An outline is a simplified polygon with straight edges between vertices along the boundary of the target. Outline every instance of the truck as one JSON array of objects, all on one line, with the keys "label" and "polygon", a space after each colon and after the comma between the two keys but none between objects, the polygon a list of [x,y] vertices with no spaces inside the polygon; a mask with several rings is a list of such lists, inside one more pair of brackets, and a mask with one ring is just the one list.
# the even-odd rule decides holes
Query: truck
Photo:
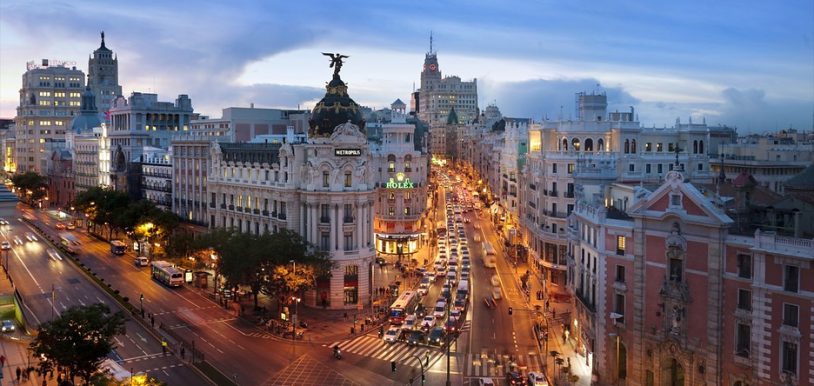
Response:
[{"label": "truck", "polygon": [[483,252],[484,250],[483,261],[484,267],[489,268],[496,268],[496,252],[489,242],[483,241]]}]

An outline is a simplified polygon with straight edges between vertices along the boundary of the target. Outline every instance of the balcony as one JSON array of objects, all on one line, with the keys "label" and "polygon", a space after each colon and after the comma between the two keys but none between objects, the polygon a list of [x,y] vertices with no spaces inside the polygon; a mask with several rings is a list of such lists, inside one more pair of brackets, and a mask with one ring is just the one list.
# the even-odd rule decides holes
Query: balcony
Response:
[{"label": "balcony", "polygon": [[277,218],[276,217],[278,216],[278,212],[276,211],[272,211],[271,213],[271,217]]},{"label": "balcony", "polygon": [[233,210],[235,209],[234,205],[231,205],[231,203],[228,207],[229,210]]},{"label": "balcony", "polygon": [[574,192],[572,191],[567,191],[564,195],[565,198],[574,198]]},{"label": "balcony", "polygon": [[286,218],[287,218],[285,213],[281,213],[278,217],[278,219],[282,220],[286,220]]},{"label": "balcony", "polygon": [[226,204],[220,204],[220,208],[222,209],[226,209]]},{"label": "balcony", "polygon": [[537,207],[535,203],[531,201],[528,201],[528,205],[529,207],[534,208],[536,209]]},{"label": "balcony", "polygon": [[253,209],[252,212],[253,214],[258,215],[260,214],[260,210],[258,209]]},{"label": "balcony", "polygon": [[263,210],[262,213],[263,216],[267,216],[269,215],[269,211],[267,210]]},{"label": "balcony", "polygon": [[330,223],[330,217],[328,216],[321,216],[320,218],[320,222],[323,223]]},{"label": "balcony", "polygon": [[241,212],[243,212],[243,207],[239,206],[237,208],[236,206],[236,211]]},{"label": "balcony", "polygon": [[543,210],[543,215],[544,215],[551,218],[558,218],[565,219],[567,216],[567,214],[563,212],[556,212],[548,210]]},{"label": "balcony", "polygon": [[589,302],[589,300],[583,295],[581,291],[577,290],[576,292],[575,290],[576,298],[578,299],[582,306],[583,306],[592,313],[594,314],[596,313],[596,309],[595,304]]},{"label": "balcony", "polygon": [[354,219],[352,216],[346,216],[343,218],[343,222],[347,224],[348,223],[353,223]]},{"label": "balcony", "polygon": [[548,195],[551,197],[558,197],[558,191],[556,190],[550,190]]},{"label": "balcony", "polygon": [[216,206],[217,205],[213,202],[210,202],[209,207],[211,208],[215,208]]}]

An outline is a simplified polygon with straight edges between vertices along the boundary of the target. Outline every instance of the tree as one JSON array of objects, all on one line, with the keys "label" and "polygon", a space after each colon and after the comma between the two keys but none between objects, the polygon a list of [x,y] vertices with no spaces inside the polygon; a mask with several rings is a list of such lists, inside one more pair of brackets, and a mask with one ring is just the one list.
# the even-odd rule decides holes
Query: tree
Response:
[{"label": "tree", "polygon": [[29,349],[35,357],[46,358],[40,362],[40,367],[44,370],[49,370],[55,367],[67,368],[71,381],[77,376],[84,380],[86,384],[90,381],[91,377],[107,354],[116,347],[112,342],[113,337],[125,332],[125,317],[121,312],[111,313],[110,309],[103,302],[87,306],[74,306],[63,312],[57,319],[44,323],[40,326],[39,333],[30,344]]},{"label": "tree", "polygon": [[[284,295],[288,297],[295,294],[299,294],[303,291],[315,287],[317,279],[329,275],[334,265],[326,252],[315,250],[297,233],[288,229],[284,229],[272,235],[273,245],[272,263],[274,267],[272,276],[265,289],[267,293],[275,293]],[[296,262],[296,272],[294,268],[292,262]]]},{"label": "tree", "polygon": [[45,177],[40,175],[35,172],[27,172],[22,174],[18,174],[11,177],[12,183],[19,189],[23,196],[27,198],[29,205],[46,196],[47,180]]}]

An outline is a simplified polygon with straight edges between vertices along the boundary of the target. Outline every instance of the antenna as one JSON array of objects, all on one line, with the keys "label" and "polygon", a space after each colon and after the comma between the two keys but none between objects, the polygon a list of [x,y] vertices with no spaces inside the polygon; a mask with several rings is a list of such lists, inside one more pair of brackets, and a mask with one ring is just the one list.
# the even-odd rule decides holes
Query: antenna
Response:
[{"label": "antenna", "polygon": [[430,54],[434,53],[433,52],[433,38],[432,31],[431,29],[430,36]]}]

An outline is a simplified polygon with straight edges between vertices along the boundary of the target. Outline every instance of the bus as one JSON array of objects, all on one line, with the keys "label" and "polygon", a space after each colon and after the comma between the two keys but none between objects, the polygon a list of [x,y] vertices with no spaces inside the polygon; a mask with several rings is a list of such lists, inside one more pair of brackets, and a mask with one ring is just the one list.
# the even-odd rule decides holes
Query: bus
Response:
[{"label": "bus", "polygon": [[165,261],[154,261],[151,265],[151,271],[152,278],[169,287],[180,287],[183,283],[183,273],[172,264]]},{"label": "bus", "polygon": [[112,240],[110,243],[111,249],[111,253],[118,255],[122,255],[124,254],[126,250],[126,246],[122,241],[118,240]]},{"label": "bus", "polygon": [[408,314],[410,314],[414,312],[419,302],[419,295],[414,291],[404,291],[390,307],[389,322],[394,325],[401,325]]},{"label": "bus", "polygon": [[496,251],[489,242],[485,241],[483,243],[483,249],[484,253],[483,260],[484,267],[489,268],[496,268]]}]

